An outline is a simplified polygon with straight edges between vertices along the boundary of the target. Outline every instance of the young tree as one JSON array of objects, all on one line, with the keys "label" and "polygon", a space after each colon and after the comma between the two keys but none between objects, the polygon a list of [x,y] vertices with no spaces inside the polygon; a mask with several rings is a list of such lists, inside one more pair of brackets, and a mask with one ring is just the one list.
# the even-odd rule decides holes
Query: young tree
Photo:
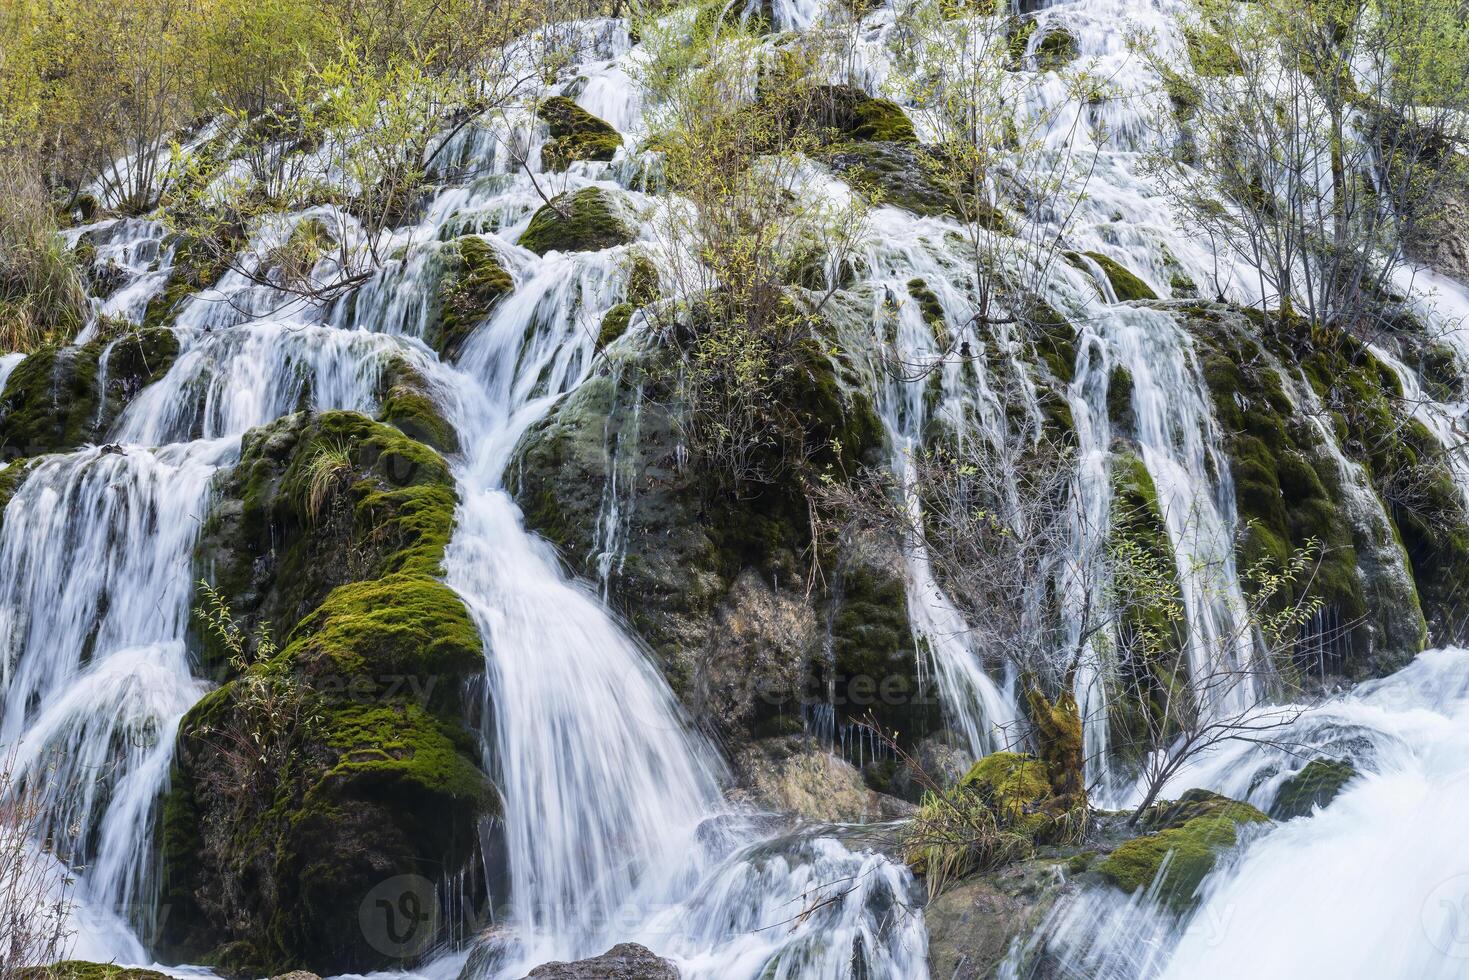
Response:
[{"label": "young tree", "polygon": [[1350,332],[1369,341],[1399,321],[1400,301],[1394,299],[1393,278],[1403,262],[1401,243],[1434,216],[1439,188],[1463,172],[1463,144],[1469,99],[1469,38],[1457,0],[1271,0],[1243,5],[1217,0],[1192,0],[1184,30],[1190,57],[1177,60],[1168,45],[1145,38],[1138,51],[1165,81],[1173,110],[1159,117],[1184,135],[1186,151],[1154,154],[1149,167],[1190,221],[1260,271],[1260,293],[1287,318],[1299,312],[1316,328]]},{"label": "young tree", "polygon": [[717,478],[713,484],[743,496],[791,475],[813,450],[811,420],[802,415],[799,384],[827,355],[813,330],[826,303],[840,286],[841,271],[864,233],[866,211],[860,200],[837,200],[823,194],[807,158],[830,136],[826,125],[839,94],[810,80],[825,41],[818,37],[773,46],[753,28],[716,6],[697,7],[691,25],[679,20],[651,21],[642,31],[652,56],[641,78],[650,95],[649,117],[671,201],[655,218],[654,229],[672,299],[649,310],[657,330],[679,352],[675,380],[685,441],[696,462]]}]

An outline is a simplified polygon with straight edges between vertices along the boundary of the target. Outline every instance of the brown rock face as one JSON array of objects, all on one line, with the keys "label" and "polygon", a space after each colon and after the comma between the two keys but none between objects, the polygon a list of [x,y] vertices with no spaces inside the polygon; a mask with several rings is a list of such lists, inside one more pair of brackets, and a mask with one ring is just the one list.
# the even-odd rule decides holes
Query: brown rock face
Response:
[{"label": "brown rock face", "polygon": [[623,943],[597,957],[573,962],[559,962],[544,964],[534,969],[524,980],[679,980],[680,974],[672,962],[659,957],[643,946],[632,943]]}]

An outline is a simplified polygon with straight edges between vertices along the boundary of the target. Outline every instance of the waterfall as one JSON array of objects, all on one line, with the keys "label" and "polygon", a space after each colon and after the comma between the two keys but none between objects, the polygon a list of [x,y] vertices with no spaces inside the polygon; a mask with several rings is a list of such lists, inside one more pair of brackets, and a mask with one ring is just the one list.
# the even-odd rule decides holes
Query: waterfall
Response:
[{"label": "waterfall", "polygon": [[[557,186],[620,193],[644,216],[638,244],[589,253],[536,255],[514,244],[543,201],[534,179],[543,133],[532,112],[521,109],[459,130],[432,169],[428,198],[377,247],[388,259],[363,285],[325,302],[298,298],[233,271],[180,305],[170,325],[181,349],[166,374],[132,399],[101,445],[32,460],[0,523],[0,741],[45,797],[45,831],[66,861],[86,867],[76,889],[79,956],[146,963],[156,892],[153,840],[178,722],[216,679],[199,676],[186,648],[193,554],[216,474],[236,461],[245,431],[301,409],[377,412],[389,366],[400,362],[423,378],[460,438],[450,462],[460,499],[443,569],[485,641],[479,748],[501,796],[509,906],[474,980],[513,978],[548,960],[581,958],[633,939],[672,959],[689,978],[926,978],[926,937],[912,874],[846,827],[797,826],[728,805],[720,753],[690,722],[649,653],[606,606],[607,582],[625,544],[629,476],[613,457],[595,536],[600,584],[576,579],[550,544],[528,531],[504,480],[522,436],[605,365],[595,337],[603,315],[626,298],[630,250],[660,256],[648,216],[670,204],[628,189],[640,167],[629,148],[608,164],[577,163]],[[1459,976],[1465,950],[1453,916],[1469,898],[1457,828],[1469,799],[1469,651],[1441,650],[1335,704],[1306,709],[1291,733],[1315,752],[1352,755],[1364,772],[1326,812],[1290,822],[1247,843],[1206,882],[1200,912],[1181,922],[1139,897],[1089,892],[1050,919],[1054,954],[1078,976]],[[1166,300],[1177,272],[1243,304],[1259,300],[1246,269],[1182,227],[1136,161],[1151,139],[1144,106],[1158,84],[1126,50],[1121,24],[1153,26],[1176,48],[1170,0],[1045,3],[1040,20],[1066,24],[1118,96],[1085,106],[1051,73],[1035,71],[1021,113],[1044,121],[1048,160],[1086,154],[1095,160],[1065,243],[1075,264],[1057,262],[1042,297],[1077,325],[1075,374],[1064,390],[1078,443],[1068,567],[1085,567],[1104,545],[1111,516],[1109,385],[1119,368],[1131,375],[1131,437],[1156,490],[1183,588],[1190,672],[1200,704],[1225,713],[1247,709],[1255,690],[1210,679],[1255,665],[1234,556],[1234,489],[1193,340],[1169,310],[1123,302],[1094,253],[1115,256]],[[1042,424],[1034,371],[1014,337],[972,325],[972,276],[953,242],[955,222],[877,207],[836,323],[843,354],[885,428],[889,467],[914,527],[924,526],[917,461],[938,422],[963,446],[994,446],[1009,438],[1011,413]],[[902,549],[907,606],[923,678],[935,682],[948,725],[972,757],[1024,744],[1013,668],[976,638],[919,534]],[[118,217],[67,231],[101,288],[77,344],[94,342],[117,319],[137,325],[167,285],[176,249],[157,220]],[[444,360],[425,342],[445,241],[475,234],[492,247],[516,285]],[[560,91],[631,137],[645,132],[635,47],[623,23],[604,19],[572,26],[590,52]],[[1089,780],[1126,803],[1108,767],[1106,670],[1076,621],[1091,581],[1059,573],[1085,727]],[[1256,745],[1211,753],[1167,787],[1209,786],[1265,806],[1302,761]],[[881,93],[891,70],[882,46],[900,26],[886,7],[865,21],[842,77]],[[356,221],[325,205],[275,217],[251,230],[255,255],[286,240],[299,221],[326,218],[354,240]],[[775,0],[770,13],[782,28],[817,29],[826,10],[816,0]],[[1460,432],[1463,407],[1419,403],[1419,418],[1446,439]],[[607,444],[637,437],[642,389],[607,422]],[[846,185],[812,166],[811,193],[844,195]],[[937,303],[941,328],[913,293],[918,278]],[[1461,287],[1439,282],[1449,308],[1469,306]],[[943,352],[961,340],[984,354],[961,362]],[[345,271],[323,258],[314,275],[328,281]],[[1004,369],[1020,380],[1002,391],[990,371]],[[22,358],[0,356],[0,386]],[[1363,477],[1327,438],[1352,483]],[[1385,355],[1416,395],[1412,372]]]}]

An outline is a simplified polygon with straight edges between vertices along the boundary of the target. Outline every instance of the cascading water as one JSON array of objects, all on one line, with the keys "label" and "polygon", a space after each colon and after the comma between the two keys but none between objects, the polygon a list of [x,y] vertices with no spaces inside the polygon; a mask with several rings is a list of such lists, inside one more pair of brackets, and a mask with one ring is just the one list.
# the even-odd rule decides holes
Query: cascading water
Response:
[{"label": "cascading water", "polygon": [[[541,200],[516,159],[539,160],[539,130],[525,113],[461,129],[432,174],[446,183],[380,250],[402,252],[359,289],[328,305],[303,302],[234,273],[183,305],[174,328],[183,349],[166,376],[137,397],[108,434],[119,448],[88,448],[33,463],[0,528],[0,637],[6,643],[0,735],[27,773],[49,772],[48,826],[89,867],[79,888],[82,955],[140,963],[149,955],[127,927],[146,932],[155,802],[167,776],[174,727],[207,686],[192,674],[184,644],[193,548],[214,472],[233,461],[243,432],[301,407],[375,410],[386,361],[399,357],[428,380],[468,449],[452,461],[461,500],[445,570],[486,640],[485,760],[503,794],[511,900],[508,938],[483,971],[514,978],[538,962],[589,955],[631,938],[675,959],[688,977],[851,977],[856,952],[868,977],[926,977],[926,936],[906,868],[827,831],[786,832],[761,818],[725,809],[717,753],[691,730],[658,671],[587,586],[565,575],[552,548],[527,532],[502,480],[521,435],[598,367],[593,325],[626,294],[623,250],[538,257],[512,244]],[[1053,923],[1060,957],[1080,975],[1459,976],[1464,946],[1453,916],[1469,896],[1454,828],[1464,805],[1469,653],[1445,650],[1296,722],[1300,740],[1327,754],[1349,752],[1365,772],[1326,813],[1287,823],[1208,881],[1201,911],[1181,927],[1139,899],[1080,902]],[[1135,437],[1160,496],[1179,568],[1218,568],[1212,587],[1186,593],[1194,677],[1250,663],[1249,637],[1233,638],[1242,600],[1233,565],[1233,492],[1189,339],[1172,314],[1119,303],[1104,269],[1058,267],[1046,298],[1082,327],[1070,399],[1081,465],[1074,547],[1096,548],[1109,520],[1107,383],[1117,367],[1131,374]],[[878,208],[861,266],[872,305],[840,323],[892,443],[891,465],[915,509],[913,457],[936,416],[975,441],[1004,439],[1006,411],[1039,412],[1033,390],[1006,391],[1024,404],[1003,404],[984,374],[946,359],[907,284],[923,278],[952,330],[967,322],[965,280],[944,239],[953,224]],[[1171,266],[1249,303],[1248,278],[1178,229],[1162,198],[1133,164],[1147,130],[1139,97],[1083,108],[1048,72],[1036,72],[1030,110],[1051,121],[1046,146],[1096,153],[1070,246],[1121,256],[1164,296]],[[1012,677],[995,680],[917,540],[905,552],[909,614],[953,725],[976,757],[1018,740]],[[421,343],[441,239],[483,233],[516,279],[516,287],[446,365]],[[106,317],[137,321],[166,284],[173,255],[157,222],[121,218],[69,232],[92,248],[93,269],[117,280],[77,342],[92,340]],[[1130,60],[1118,24],[1168,28],[1171,4],[1114,0],[1047,4],[1040,18],[1066,21],[1086,58],[1125,95],[1142,95],[1157,83]],[[603,20],[586,27],[595,44],[574,93],[582,105],[629,134],[643,126],[626,28]],[[1214,756],[1170,786],[1207,785],[1267,805],[1294,762],[1248,747]],[[888,67],[879,49],[895,20],[887,9],[872,14],[853,75],[879,93]],[[565,185],[617,188],[633,174],[629,153],[606,165],[576,164]],[[615,460],[599,541],[609,562],[619,549]],[[819,4],[780,0],[775,21],[802,30],[820,21]],[[1105,717],[1104,683],[1083,671],[1077,690],[1088,720]],[[318,207],[258,230],[258,253],[278,242]],[[1105,763],[1105,724],[1087,729],[1090,764]],[[1381,828],[1409,825],[1401,846]],[[1149,944],[1143,958],[1121,949],[1129,941]],[[0,383],[20,358],[0,358]]]}]

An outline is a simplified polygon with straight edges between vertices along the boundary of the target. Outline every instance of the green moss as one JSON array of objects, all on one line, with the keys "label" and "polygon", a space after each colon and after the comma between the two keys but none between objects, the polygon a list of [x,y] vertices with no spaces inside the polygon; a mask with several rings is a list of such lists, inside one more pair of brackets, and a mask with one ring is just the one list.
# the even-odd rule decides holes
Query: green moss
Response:
[{"label": "green moss", "polygon": [[459,451],[458,434],[432,395],[426,379],[402,357],[395,357],[384,374],[379,418],[397,428],[410,437],[446,454]]},{"label": "green moss", "polygon": [[464,236],[447,243],[439,254],[445,270],[439,284],[437,321],[426,341],[444,357],[454,356],[470,332],[487,317],[496,304],[514,289],[514,281],[487,240],[478,236]]},{"label": "green moss", "polygon": [[913,278],[907,284],[907,290],[910,297],[916,302],[924,320],[933,331],[935,340],[940,349],[946,349],[950,341],[946,319],[943,308],[937,296],[922,278]]},{"label": "green moss", "polygon": [[[1115,260],[1099,252],[1085,252],[1085,256],[1095,262],[1107,277],[1118,302],[1130,302],[1144,300],[1157,300],[1158,296],[1150,286]],[[1086,264],[1079,259],[1075,253],[1068,253],[1068,258],[1079,268],[1088,271]]]},{"label": "green moss", "polygon": [[1109,377],[1107,392],[1107,404],[1108,416],[1115,430],[1130,431],[1136,426],[1132,405],[1134,382],[1130,371],[1124,366],[1119,365],[1114,367]]},{"label": "green moss", "polygon": [[163,291],[150,300],[145,309],[142,324],[144,328],[156,328],[170,325],[181,302],[189,296],[213,286],[229,270],[229,260],[241,242],[238,236],[207,242],[182,236],[173,236],[164,244],[173,248],[173,261],[168,282]]},{"label": "green moss", "polygon": [[809,87],[811,121],[833,141],[848,142],[880,142],[906,144],[917,144],[917,137],[911,122],[898,105],[890,100],[873,97],[855,86],[843,85]]},{"label": "green moss", "polygon": [[18,968],[14,975],[19,980],[169,980],[167,974],[143,968],[121,966],[74,960],[67,960],[50,965]]},{"label": "green moss", "polygon": [[1033,836],[1039,834],[1050,822],[1050,817],[1042,811],[1043,805],[1053,797],[1047,766],[1038,759],[1020,753],[996,752],[976,762],[960,780],[959,788],[975,790],[985,795],[995,810],[1004,816],[1008,825]]},{"label": "green moss", "polygon": [[437,580],[410,573],[396,573],[378,579],[339,586],[291,632],[289,644],[282,655],[301,673],[331,676],[360,675],[371,678],[471,673],[481,665],[483,655],[479,636],[457,594]]},{"label": "green moss", "polygon": [[1063,384],[1069,384],[1073,379],[1077,355],[1076,340],[1077,335],[1074,325],[1046,302],[1037,297],[1031,297],[1020,302],[1024,312],[1022,322],[1033,348],[1056,380]]},{"label": "green moss", "polygon": [[843,142],[826,149],[820,158],[856,190],[882,205],[900,208],[922,216],[947,216],[973,222],[983,229],[1004,234],[1015,234],[1015,226],[1006,213],[985,198],[976,198],[966,190],[965,182],[949,171],[943,159],[930,148],[899,142]]},{"label": "green moss", "polygon": [[599,188],[591,187],[573,193],[560,195],[537,211],[518,243],[541,256],[550,252],[597,251],[632,242],[637,233],[619,213],[609,194]]},{"label": "green moss", "polygon": [[1309,816],[1315,808],[1327,806],[1340,792],[1346,784],[1357,776],[1357,769],[1351,764],[1342,760],[1321,758],[1312,760],[1299,772],[1286,779],[1279,788],[1270,808],[1270,816],[1277,820],[1286,820],[1299,816]]},{"label": "green moss", "polygon": [[1079,53],[1079,45],[1074,35],[1062,25],[1054,24],[1049,26],[1036,49],[1037,68],[1042,71],[1056,71],[1075,60]]},{"label": "green moss", "polygon": [[[246,625],[267,622],[284,636],[337,586],[402,572],[423,576],[439,576],[443,554],[453,527],[456,494],[446,463],[436,452],[395,429],[352,412],[329,412],[318,416],[294,415],[246,433],[238,465],[217,479],[215,503],[196,549],[195,574],[220,590]],[[310,513],[312,463],[321,452],[345,453],[348,465],[335,476],[319,514]],[[200,637],[205,665],[220,665],[224,655],[213,638]]]},{"label": "green moss", "polygon": [[1177,912],[1185,911],[1195,903],[1198,886],[1214,867],[1218,855],[1238,843],[1238,826],[1266,822],[1270,819],[1251,806],[1192,790],[1185,798],[1182,808],[1175,804],[1161,804],[1150,817],[1150,825],[1162,829],[1123,843],[1096,866],[1095,870],[1111,883],[1130,894],[1156,882],[1160,901]]},{"label": "green moss", "polygon": [[1031,39],[1038,27],[1038,20],[1032,16],[1012,18],[1007,25],[1007,47],[1008,57],[1006,66],[1008,70],[1017,71],[1023,68]]},{"label": "green moss", "polygon": [[[1200,346],[1201,367],[1228,455],[1241,531],[1237,547],[1239,567],[1246,570],[1265,560],[1280,568],[1298,551],[1313,545],[1317,555],[1306,590],[1283,593],[1276,602],[1281,607],[1303,595],[1319,598],[1349,631],[1351,645],[1364,653],[1378,647],[1416,646],[1423,627],[1416,610],[1369,608],[1351,521],[1345,511],[1345,488],[1315,425],[1300,416],[1266,350],[1254,338],[1234,328],[1230,318],[1194,315],[1187,321]],[[1305,374],[1331,374],[1331,384],[1349,380],[1343,364],[1319,365],[1304,345],[1290,344],[1277,348],[1291,363],[1304,354]],[[1365,411],[1386,410],[1381,388],[1376,383],[1356,385]]]},{"label": "green moss", "polygon": [[549,171],[564,170],[570,163],[578,161],[610,161],[624,141],[615,128],[583,109],[572,99],[565,96],[557,96],[542,101],[537,107],[537,114],[548,123],[551,138],[544,146],[542,152],[543,166]]},{"label": "green moss", "polygon": [[636,308],[631,302],[624,302],[614,306],[605,314],[601,323],[597,340],[598,349],[604,349],[612,344],[626,332]]},{"label": "green moss", "polygon": [[[102,438],[128,402],[144,388],[165,374],[178,353],[178,341],[172,331],[160,329],[131,332],[110,343],[100,339],[81,347],[49,347],[30,354],[12,371],[0,396],[0,456],[6,459],[69,451]],[[105,391],[98,387],[105,372]]]},{"label": "green moss", "polygon": [[1158,733],[1171,738],[1178,720],[1192,702],[1184,652],[1188,642],[1187,621],[1175,613],[1183,605],[1181,587],[1173,573],[1175,561],[1166,521],[1154,483],[1141,458],[1130,452],[1116,452],[1111,459],[1112,505],[1110,539],[1113,548],[1123,541],[1137,550],[1147,575],[1153,570],[1170,577],[1157,592],[1132,597],[1117,626],[1120,651],[1124,653],[1113,680],[1119,689],[1112,698],[1115,708],[1108,713],[1113,740],[1124,758],[1136,758],[1155,747],[1152,743]]},{"label": "green moss", "polygon": [[1244,67],[1239,56],[1219,32],[1206,28],[1190,28],[1183,31],[1191,63],[1196,74],[1205,78],[1215,78],[1241,74]]},{"label": "green moss", "polygon": [[[251,677],[289,678],[303,693],[302,711],[285,714],[280,731],[291,742],[284,770],[249,785],[244,800],[220,787],[229,774],[217,735],[245,724],[242,680],[229,680],[192,709],[182,723],[162,824],[167,899],[181,912],[166,924],[168,946],[236,973],[267,974],[304,966],[324,972],[359,972],[391,964],[358,927],[357,910],[383,880],[412,873],[437,881],[475,863],[479,822],[498,806],[491,784],[477,766],[479,743],[463,723],[465,682],[484,668],[481,638],[460,598],[438,579],[456,505],[453,481],[441,456],[392,428],[348,411],[292,416],[246,434],[239,464],[221,479],[220,496],[200,550],[228,573],[215,580],[247,627],[270,619],[287,641],[268,664],[251,668]],[[219,900],[241,892],[253,896],[245,907]],[[471,888],[483,879],[468,872]]]},{"label": "green moss", "polygon": [[[941,723],[934,693],[919,680],[917,653],[908,616],[904,582],[892,568],[853,555],[838,563],[838,587],[834,613],[830,616],[831,688],[843,693],[836,710],[843,722],[872,718],[888,732],[896,732],[903,744],[912,744]],[[826,688],[825,677],[818,679],[818,688]]]}]

